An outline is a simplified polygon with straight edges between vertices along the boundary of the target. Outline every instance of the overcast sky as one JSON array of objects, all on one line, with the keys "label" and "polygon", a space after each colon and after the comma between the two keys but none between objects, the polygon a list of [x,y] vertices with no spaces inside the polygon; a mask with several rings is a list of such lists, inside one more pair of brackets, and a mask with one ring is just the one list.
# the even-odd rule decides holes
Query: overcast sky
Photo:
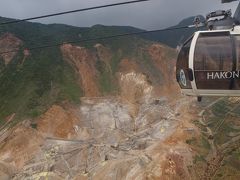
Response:
[{"label": "overcast sky", "polygon": [[[110,25],[122,25],[133,26],[148,30],[166,27],[177,24],[181,19],[191,16],[201,14],[205,16],[208,12],[221,9],[232,9],[234,13],[237,6],[238,2],[235,2],[227,4],[221,4],[221,0],[151,0],[153,1],[139,3],[101,9],[91,11],[72,14],[44,19],[37,21],[44,23],[60,23],[83,27],[90,26],[97,24]],[[83,8],[119,2],[129,1],[131,0],[0,0],[1,3],[0,8],[0,16],[20,19],[35,16]]]}]

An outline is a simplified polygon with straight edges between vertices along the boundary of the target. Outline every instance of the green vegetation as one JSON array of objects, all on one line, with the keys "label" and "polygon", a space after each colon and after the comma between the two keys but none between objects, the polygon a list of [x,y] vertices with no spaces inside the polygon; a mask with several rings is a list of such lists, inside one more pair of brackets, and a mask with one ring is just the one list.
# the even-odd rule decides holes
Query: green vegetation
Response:
[{"label": "green vegetation", "polygon": [[111,60],[111,65],[112,73],[115,74],[117,72],[118,68],[118,66],[122,58],[123,58],[121,53],[117,52],[113,55],[113,56]]},{"label": "green vegetation", "polygon": [[150,56],[149,53],[145,52],[146,51],[144,51],[138,52],[138,56],[137,54],[138,59],[136,60],[141,67],[144,71],[144,73],[149,75],[149,80],[155,84],[159,84],[163,83],[162,80],[163,75],[162,74],[156,66],[156,65],[153,64],[153,61]]},{"label": "green vegetation", "polygon": [[201,162],[206,162],[205,158],[203,157],[205,156],[199,155],[195,155],[194,158],[193,163],[195,164],[200,161]]},{"label": "green vegetation", "polygon": [[31,126],[33,129],[37,129],[37,124],[33,123],[32,122]]},{"label": "green vegetation", "polygon": [[200,123],[199,120],[194,120],[193,123],[203,132],[207,132],[207,128]]},{"label": "green vegetation", "polygon": [[197,141],[198,140],[194,137],[191,139],[187,139],[186,142],[187,144],[192,145],[196,145]]},{"label": "green vegetation", "polygon": [[194,149],[199,152],[199,154],[205,157],[208,153],[210,149],[210,145],[207,140],[204,136],[200,136],[202,137],[192,137],[191,139],[187,139],[186,142],[188,144]]},{"label": "green vegetation", "polygon": [[24,64],[19,63],[23,60],[23,56],[20,52],[13,61],[1,72],[0,79],[0,95],[0,120],[7,116],[13,113],[16,113],[16,118],[21,119],[27,117],[37,117],[49,108],[53,103],[57,103],[66,100],[71,101],[69,102],[79,103],[79,99],[82,93],[81,89],[76,82],[76,76],[74,72],[69,65],[64,62],[61,56],[60,50],[56,48],[51,49],[35,51],[31,52],[31,56],[25,59]]},{"label": "green vegetation", "polygon": [[111,93],[114,89],[113,80],[113,75],[111,71],[108,66],[106,66],[108,65],[103,62],[104,61],[98,60],[96,64],[96,66],[100,74],[99,79],[100,88],[102,93],[105,94]]},{"label": "green vegetation", "polygon": [[[196,166],[192,168],[196,171],[203,166],[204,168],[209,167],[211,163],[215,163],[214,166],[216,166],[216,172],[214,177],[211,178],[216,179],[239,179],[240,175],[239,173],[240,167],[240,141],[238,140],[240,132],[239,119],[239,107],[240,109],[239,101],[236,101],[237,99],[232,100],[228,98],[223,98],[225,99],[220,100],[204,113],[204,120],[207,125],[211,130],[213,134],[212,138],[205,130],[204,126],[197,121],[193,121],[201,130],[201,136],[187,140],[186,143],[190,145],[192,149],[194,149],[197,154],[194,158],[193,162]],[[210,141],[212,141],[216,151],[217,155],[215,157],[210,145]],[[219,161],[214,162],[213,159],[218,159],[216,158],[223,157],[222,163],[218,162]],[[204,171],[200,174],[204,175]],[[189,171],[192,171],[191,167]]]},{"label": "green vegetation", "polygon": [[201,146],[205,148],[203,149],[210,150],[210,145],[207,139],[203,136],[201,138]]}]

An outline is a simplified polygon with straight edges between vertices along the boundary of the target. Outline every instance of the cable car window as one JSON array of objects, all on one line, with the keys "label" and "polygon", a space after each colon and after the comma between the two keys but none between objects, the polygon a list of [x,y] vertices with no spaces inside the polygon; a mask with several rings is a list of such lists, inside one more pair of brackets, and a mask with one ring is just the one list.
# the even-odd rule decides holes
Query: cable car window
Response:
[{"label": "cable car window", "polygon": [[240,68],[240,36],[234,36],[234,40],[235,44],[234,43],[235,47],[236,59],[236,69],[237,77],[235,77],[234,88],[236,90],[240,90],[240,78],[239,76],[240,72],[239,74]]},{"label": "cable car window", "polygon": [[213,33],[206,33],[206,35],[203,33],[202,35],[201,33],[197,41],[195,52],[194,63],[195,61],[195,69],[198,70],[215,70],[219,71],[220,70],[227,71],[231,71],[232,69],[232,65],[233,61],[232,56],[232,44],[230,36],[230,34],[222,33],[217,33],[213,35]]},{"label": "cable car window", "polygon": [[189,39],[183,46],[180,51],[178,56],[176,69],[177,79],[177,80],[179,84],[182,89],[191,89],[191,81],[190,83],[188,72],[189,74],[189,55],[190,47],[192,39]]},{"label": "cable car window", "polygon": [[237,70],[240,70],[240,36],[235,36],[235,42],[236,50],[237,64]]},{"label": "cable car window", "polygon": [[227,77],[230,75],[225,73],[231,71],[232,71],[234,59],[233,58],[232,42],[231,37],[229,32],[213,32],[215,33],[209,32],[211,33],[201,33],[198,38],[195,49],[194,60],[194,70],[196,84],[198,89],[213,89],[226,90],[231,89],[231,79]]}]

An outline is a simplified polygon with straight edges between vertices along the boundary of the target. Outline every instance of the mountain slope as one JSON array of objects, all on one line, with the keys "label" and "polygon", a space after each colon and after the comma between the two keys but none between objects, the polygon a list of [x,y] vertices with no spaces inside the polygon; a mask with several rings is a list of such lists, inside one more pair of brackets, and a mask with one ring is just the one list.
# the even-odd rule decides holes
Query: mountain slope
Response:
[{"label": "mountain slope", "polygon": [[[80,28],[61,24],[57,24],[43,25],[39,23],[33,23],[23,22],[21,27],[17,25],[19,24],[7,25],[2,27],[0,32],[10,32],[17,35],[21,39],[27,42],[27,45],[31,45],[36,44],[32,42],[44,43],[55,41],[60,42],[68,40],[75,40],[83,38],[89,38],[105,36],[123,33],[141,32],[146,30],[128,26],[110,26],[96,25],[90,28],[84,27],[86,28]],[[195,27],[190,29],[176,30],[167,31],[163,32],[158,32],[145,35],[140,35],[137,37],[141,37],[147,40],[160,42],[174,48],[182,43],[192,35],[196,31]],[[196,16],[192,16],[184,19],[176,25],[168,28],[172,28],[185,26],[192,25]],[[1,17],[0,22],[12,21],[12,19],[5,18]],[[198,15],[203,23],[204,21],[204,16]],[[54,36],[51,35],[54,34]]]},{"label": "mountain slope", "polygon": [[[68,179],[121,179],[168,178],[178,178],[189,179],[190,175],[188,168],[192,163],[192,153],[190,149],[184,142],[187,135],[182,131],[182,127],[192,128],[191,123],[184,123],[189,119],[187,110],[192,108],[190,99],[180,97],[179,89],[175,81],[175,64],[176,52],[167,46],[135,36],[73,44],[65,44],[59,47],[34,50],[28,50],[28,48],[40,44],[44,41],[66,41],[70,39],[82,39],[91,37],[116,34],[132,31],[132,27],[109,27],[98,25],[91,28],[79,28],[63,25],[45,25],[25,22],[23,26],[16,25],[5,27],[5,31],[1,29],[0,42],[0,51],[18,49],[17,53],[1,57],[0,87],[0,114],[1,120],[0,143],[0,177],[8,177],[14,179],[43,178]],[[178,140],[170,141],[177,136]]]},{"label": "mountain slope", "polygon": [[[109,27],[98,25],[88,28],[80,28],[59,24],[47,25],[25,22],[21,25],[8,25],[0,29],[0,52],[18,49],[18,51],[0,55],[0,179],[138,179],[239,179],[239,141],[240,137],[239,110],[239,98],[204,98],[202,104],[196,103],[195,99],[181,96],[175,80],[175,67],[176,51],[162,44],[150,41],[149,39],[164,41],[174,47],[182,39],[186,38],[191,32],[180,34],[176,32],[166,32],[164,37],[154,34],[147,36],[135,36],[73,44],[65,44],[59,47],[34,50],[29,51],[28,48],[46,43],[82,39],[137,31],[141,30],[130,27]],[[179,25],[188,25],[193,18],[184,20]],[[0,18],[5,21],[10,19]]]},{"label": "mountain slope", "polygon": [[[44,112],[54,104],[66,101],[76,103],[80,103],[79,98],[83,96],[91,96],[116,95],[119,93],[119,86],[117,82],[117,74],[119,71],[119,64],[125,59],[132,63],[136,63],[139,67],[139,71],[149,76],[149,80],[156,85],[163,86],[166,82],[170,83],[172,80],[166,79],[167,75],[163,74],[174,72],[166,71],[161,66],[161,59],[167,58],[168,62],[164,65],[173,70],[175,52],[164,46],[150,48],[152,42],[134,36],[82,43],[71,45],[29,51],[28,48],[34,47],[45,44],[103,36],[135,31],[135,28],[127,27],[109,27],[98,25],[88,28],[80,28],[58,24],[46,25],[35,23],[24,22],[21,24],[15,24],[4,26],[0,30],[0,51],[12,50],[17,48],[18,52],[14,53],[2,54],[0,61],[0,91],[1,95],[0,100],[0,118],[2,123],[8,119],[5,118],[15,113],[15,119],[22,119],[30,117],[36,117]],[[153,54],[156,51],[164,51],[160,58],[153,58],[159,54]],[[10,19],[1,18],[0,21],[7,21]]]}]

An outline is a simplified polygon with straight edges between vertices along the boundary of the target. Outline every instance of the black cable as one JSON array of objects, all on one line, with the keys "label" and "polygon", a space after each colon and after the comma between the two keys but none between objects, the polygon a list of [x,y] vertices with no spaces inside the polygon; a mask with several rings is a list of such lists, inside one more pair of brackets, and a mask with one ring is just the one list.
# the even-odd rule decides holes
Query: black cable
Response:
[{"label": "black cable", "polygon": [[58,13],[51,14],[39,16],[17,20],[9,21],[0,23],[0,25],[4,25],[18,23],[25,21],[40,19],[46,18],[49,17],[57,16],[67,14],[79,12],[92,10],[97,9],[105,8],[110,7],[123,5],[137,3],[149,1],[151,0],[135,0],[133,1],[129,1],[118,3],[104,5],[92,7],[80,9],[69,11],[62,12]]},{"label": "black cable", "polygon": [[[129,33],[120,34],[108,36],[99,37],[95,38],[91,38],[75,41],[71,41],[59,43],[46,45],[33,47],[31,48],[24,48],[28,50],[33,50],[49,48],[54,47],[60,46],[66,44],[73,44],[77,43],[93,41],[100,40],[110,39],[115,38],[127,36],[130,36],[144,34],[160,32],[167,31],[176,30],[192,28],[195,26],[182,26],[180,27],[169,28],[163,29],[153,30],[149,31],[145,31]],[[13,53],[11,52],[16,52],[20,49],[17,49],[8,51],[2,52],[0,52],[0,56],[2,54]]]}]

